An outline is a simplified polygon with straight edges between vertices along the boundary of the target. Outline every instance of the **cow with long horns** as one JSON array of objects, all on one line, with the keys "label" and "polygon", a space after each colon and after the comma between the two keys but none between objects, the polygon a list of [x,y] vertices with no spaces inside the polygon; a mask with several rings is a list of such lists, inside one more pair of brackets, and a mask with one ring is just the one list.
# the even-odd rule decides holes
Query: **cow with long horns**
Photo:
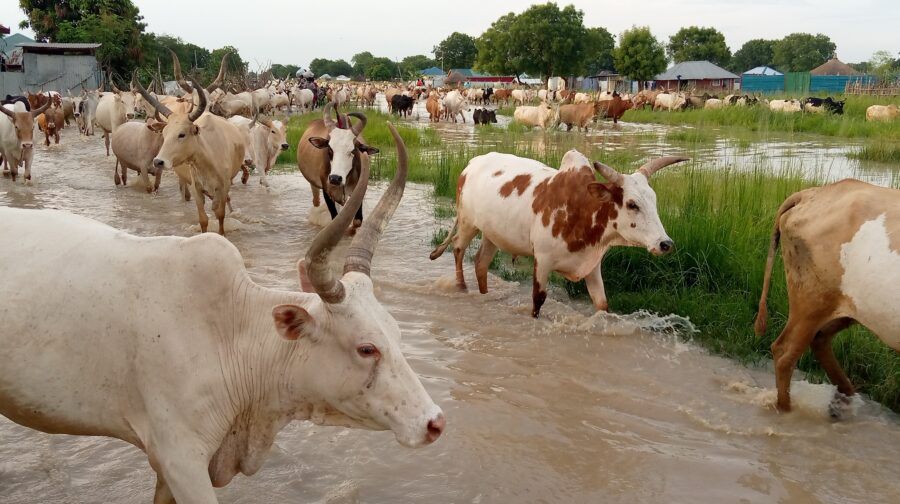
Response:
[{"label": "cow with long horns", "polygon": [[[329,102],[324,108],[323,119],[312,122],[301,137],[297,150],[297,161],[299,169],[312,188],[314,212],[320,207],[319,191],[321,190],[327,207],[332,219],[338,214],[336,204],[344,205],[348,194],[352,192],[359,179],[361,161],[379,150],[366,144],[362,134],[367,122],[366,115],[354,111],[344,116],[338,112],[333,103]],[[353,223],[354,228],[359,227],[363,218],[361,206]],[[356,124],[351,124],[350,116],[359,120]]]},{"label": "cow with long horns", "polygon": [[[655,193],[648,183],[653,173],[669,165],[687,160],[681,157],[663,157],[649,162],[630,175],[622,175],[613,168],[598,162],[592,163],[578,151],[572,149],[563,156],[560,169],[556,170],[534,160],[495,152],[473,158],[457,180],[457,219],[446,240],[431,253],[431,260],[438,259],[452,242],[456,266],[457,286],[464,291],[463,259],[466,249],[478,232],[482,233],[481,247],[477,253],[475,270],[480,292],[487,293],[487,270],[498,249],[520,256],[534,256],[533,316],[538,317],[546,296],[549,274],[555,270],[573,282],[586,278],[589,293],[597,310],[607,310],[608,304],[601,274],[601,261],[610,247],[618,245],[644,247],[656,256],[666,254],[674,250],[674,244],[667,234],[657,213]],[[595,180],[595,170],[607,178],[605,184]]]},{"label": "cow with long horns", "polygon": [[[239,129],[221,117],[204,113],[207,105],[206,96],[203,92],[198,93],[199,102],[190,113],[174,112],[158,101],[156,97],[150,95],[135,77],[133,81],[143,98],[155,108],[165,119],[165,125],[162,130],[163,142],[153,162],[154,170],[174,169],[183,184],[191,184],[197,209],[201,231],[206,233],[208,225],[208,217],[204,208],[206,195],[212,199],[212,207],[219,224],[219,234],[225,234],[224,219],[232,180],[242,166],[245,156],[245,143]],[[196,81],[192,81],[196,89],[202,89]]]},{"label": "cow with long horns", "polygon": [[[379,238],[401,200],[408,167],[405,147],[396,130],[389,126],[398,150],[398,173],[349,247],[342,277],[333,275],[328,260],[364,198],[370,171],[368,159],[363,158],[359,183],[339,216],[318,234],[297,267],[302,292],[269,289],[253,282],[238,250],[224,238],[209,234],[189,238],[170,236],[146,238],[130,235],[93,220],[61,211],[0,208],[0,234],[16,238],[0,241],[0,256],[25,257],[37,271],[56,271],[44,279],[24,271],[16,261],[0,261],[0,299],[41,299],[34,306],[0,312],[0,414],[21,425],[46,432],[119,438],[143,450],[156,474],[154,503],[211,504],[218,502],[214,487],[224,487],[239,473],[254,475],[263,465],[279,431],[294,420],[369,430],[390,430],[400,444],[416,449],[438,440],[446,425],[444,417],[401,352],[399,325],[374,295],[370,264]],[[154,261],[165,257],[165,272],[133,266],[140,261]],[[165,317],[137,317],[150,304]],[[61,260],[70,266],[57,268]]]}]

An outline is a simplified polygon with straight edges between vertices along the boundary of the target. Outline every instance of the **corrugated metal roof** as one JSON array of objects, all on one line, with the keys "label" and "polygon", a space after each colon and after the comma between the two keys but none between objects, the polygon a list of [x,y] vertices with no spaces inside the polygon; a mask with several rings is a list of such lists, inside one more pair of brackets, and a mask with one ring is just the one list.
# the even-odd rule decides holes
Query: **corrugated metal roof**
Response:
[{"label": "corrugated metal roof", "polygon": [[444,71],[439,68],[433,66],[429,68],[425,69],[420,72],[422,75],[429,76],[433,76],[444,75],[445,73]]},{"label": "corrugated metal roof", "polygon": [[742,73],[745,75],[760,75],[779,76],[784,74],[772,68],[767,66],[759,66]]},{"label": "corrugated metal roof", "polygon": [[0,49],[4,54],[9,55],[16,50],[17,44],[23,43],[34,42],[34,40],[20,33],[16,33],[0,39]]},{"label": "corrugated metal roof", "polygon": [[687,61],[676,64],[665,72],[656,76],[655,80],[677,80],[680,74],[682,80],[724,79],[739,79],[738,76],[707,61]]},{"label": "corrugated metal roof", "polygon": [[451,69],[450,72],[456,72],[462,74],[462,75],[467,77],[478,76],[483,76],[483,74],[477,72],[470,68],[462,68],[458,69]]},{"label": "corrugated metal roof", "polygon": [[70,49],[74,50],[85,49],[94,49],[98,48],[102,45],[98,43],[37,43],[33,42],[31,43],[23,43],[17,44],[17,47],[28,48],[57,49],[61,50]]}]

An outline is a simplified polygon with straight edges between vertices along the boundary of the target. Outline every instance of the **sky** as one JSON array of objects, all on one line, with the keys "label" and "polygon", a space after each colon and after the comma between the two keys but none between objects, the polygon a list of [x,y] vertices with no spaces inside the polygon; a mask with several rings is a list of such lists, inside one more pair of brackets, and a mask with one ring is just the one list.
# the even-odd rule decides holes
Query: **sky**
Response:
[{"label": "sky", "polygon": [[[267,0],[236,3],[204,0],[134,0],[148,24],[147,30],[177,36],[208,49],[231,45],[236,47],[252,69],[272,63],[294,64],[306,67],[314,57],[349,60],[354,54],[364,51],[398,60],[408,55],[423,54],[432,57],[431,48],[455,30],[477,37],[496,19],[511,11],[520,12],[536,2],[532,0],[456,0],[440,2],[346,0],[330,1]],[[634,25],[649,26],[655,37],[664,42],[682,26],[713,26],[723,33],[733,53],[747,40],[758,38],[776,39],[795,32],[824,33],[837,45],[838,58],[846,62],[866,61],[878,49],[900,54],[900,0],[857,0],[849,4],[844,0],[708,0],[564,1],[556,2],[561,6],[571,3],[584,12],[585,27],[605,27],[615,36]],[[0,1],[0,22],[16,31],[24,15],[15,1]]]}]

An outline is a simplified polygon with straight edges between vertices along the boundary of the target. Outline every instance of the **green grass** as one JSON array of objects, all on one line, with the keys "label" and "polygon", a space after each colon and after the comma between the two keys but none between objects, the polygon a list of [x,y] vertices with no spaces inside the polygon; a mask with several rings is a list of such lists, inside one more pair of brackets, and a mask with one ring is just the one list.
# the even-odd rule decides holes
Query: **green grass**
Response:
[{"label": "green grass", "polygon": [[876,142],[864,146],[847,154],[849,158],[862,160],[890,163],[900,163],[900,143]]},{"label": "green grass", "polygon": [[724,127],[739,128],[762,132],[810,133],[836,137],[857,138],[867,138],[900,141],[900,121],[886,122],[866,122],[865,111],[869,105],[887,103],[883,97],[869,97],[847,96],[843,115],[808,113],[790,113],[772,112],[764,105],[749,107],[726,107],[714,110],[698,109],[671,112],[665,111],[653,111],[649,109],[627,111],[622,120],[630,122],[676,125],[693,125],[699,128],[706,127]]},{"label": "green grass", "polygon": [[695,145],[696,144],[714,144],[717,138],[716,135],[703,129],[695,128],[683,128],[679,129],[673,129],[666,134],[666,141],[671,143]]}]

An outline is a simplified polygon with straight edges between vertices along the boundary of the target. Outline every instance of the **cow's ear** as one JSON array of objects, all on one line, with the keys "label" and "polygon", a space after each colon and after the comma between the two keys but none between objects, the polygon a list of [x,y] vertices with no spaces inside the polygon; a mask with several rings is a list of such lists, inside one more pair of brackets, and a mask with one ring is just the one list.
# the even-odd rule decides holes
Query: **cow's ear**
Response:
[{"label": "cow's ear", "polygon": [[308,274],[308,270],[305,261],[305,259],[301,259],[297,264],[298,274],[300,286],[302,292],[311,293],[317,293],[312,283],[309,278]]},{"label": "cow's ear", "polygon": [[604,183],[594,182],[588,185],[588,193],[592,196],[597,198],[603,202],[607,202],[611,201],[611,193]]},{"label": "cow's ear", "polygon": [[380,152],[380,150],[374,147],[364,144],[359,144],[358,149],[362,152],[364,152],[370,155],[372,155],[376,154]]},{"label": "cow's ear", "polygon": [[192,132],[194,135],[198,135],[200,131],[200,127],[195,124],[193,125],[192,126]]},{"label": "cow's ear", "polygon": [[328,139],[320,137],[310,137],[309,140],[310,144],[319,149],[324,149],[329,147],[329,143]]},{"label": "cow's ear", "polygon": [[165,127],[167,123],[159,122],[155,122],[153,123],[148,123],[147,126],[150,130],[157,133],[162,131]]},{"label": "cow's ear", "polygon": [[280,336],[286,340],[295,341],[302,337],[312,334],[315,327],[315,321],[309,313],[303,308],[297,305],[288,304],[284,304],[273,307],[272,313],[276,329]]}]

